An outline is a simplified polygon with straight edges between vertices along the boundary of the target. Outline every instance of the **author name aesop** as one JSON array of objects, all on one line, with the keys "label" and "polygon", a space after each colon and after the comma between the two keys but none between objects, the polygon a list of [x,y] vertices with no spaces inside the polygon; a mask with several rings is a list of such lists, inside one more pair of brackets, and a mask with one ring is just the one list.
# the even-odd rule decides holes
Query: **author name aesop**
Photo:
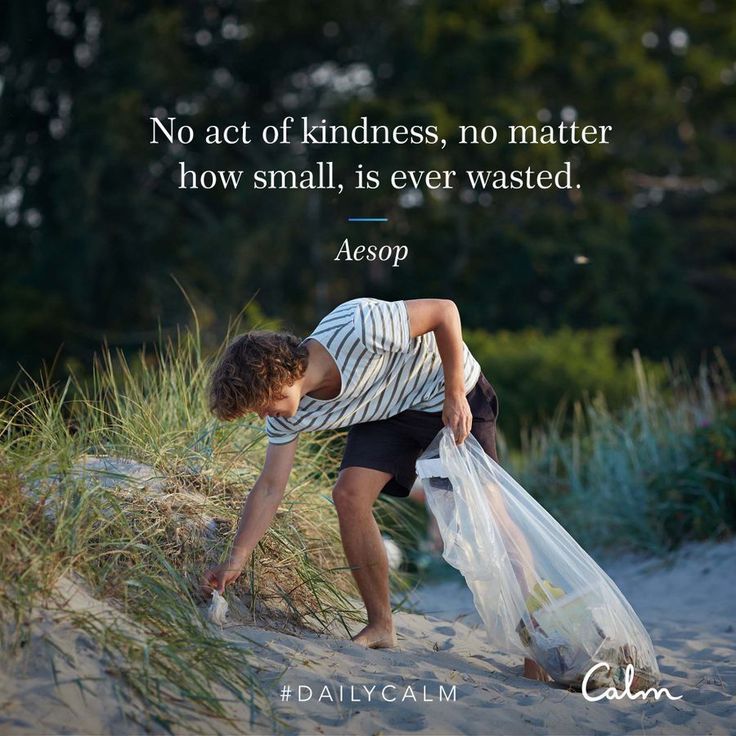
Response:
[{"label": "author name aesop", "polygon": [[391,262],[392,267],[396,268],[408,257],[408,247],[405,245],[378,245],[372,244],[351,246],[348,238],[345,238],[340,247],[334,260],[338,261],[342,260],[349,261],[376,261]]}]

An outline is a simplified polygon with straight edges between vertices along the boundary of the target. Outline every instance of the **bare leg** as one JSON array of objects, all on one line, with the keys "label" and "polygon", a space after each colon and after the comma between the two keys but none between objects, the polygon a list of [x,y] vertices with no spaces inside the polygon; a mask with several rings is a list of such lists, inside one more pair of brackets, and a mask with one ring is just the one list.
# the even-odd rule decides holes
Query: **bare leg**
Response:
[{"label": "bare leg", "polygon": [[350,467],[341,471],[333,492],[333,498],[338,516],[343,547],[357,585],[366,607],[369,624],[352,639],[357,643],[370,648],[394,647],[396,640],[391,611],[387,557],[381,534],[372,512],[372,507],[381,490],[392,476],[384,472],[366,468]]},{"label": "bare leg", "polygon": [[520,587],[523,598],[527,598],[531,588],[534,584],[534,558],[532,552],[524,535],[509,515],[499,487],[494,483],[489,483],[486,487],[486,491],[494,516],[497,521],[508,551],[511,565]]},{"label": "bare leg", "polygon": [[[495,482],[491,481],[484,488],[495,518],[499,525],[510,560],[513,571],[521,590],[522,596],[526,599],[533,585],[534,557],[524,535],[509,515],[499,487]],[[472,431],[482,446],[485,453],[497,463],[499,462],[496,445],[496,435],[495,422],[491,424],[487,422],[479,423],[474,422]]]},{"label": "bare leg", "polygon": [[524,658],[524,665],[523,676],[529,679],[539,680],[543,682],[549,682],[553,680],[548,673],[532,659],[528,658]]},{"label": "bare leg", "polygon": [[[534,581],[533,573],[534,569],[534,560],[532,552],[524,535],[509,515],[498,486],[489,483],[486,490],[493,512],[505,541],[509,555],[511,565],[520,587],[522,596],[526,600]],[[523,675],[528,678],[548,682],[552,679],[546,671],[532,659],[525,657]]]}]

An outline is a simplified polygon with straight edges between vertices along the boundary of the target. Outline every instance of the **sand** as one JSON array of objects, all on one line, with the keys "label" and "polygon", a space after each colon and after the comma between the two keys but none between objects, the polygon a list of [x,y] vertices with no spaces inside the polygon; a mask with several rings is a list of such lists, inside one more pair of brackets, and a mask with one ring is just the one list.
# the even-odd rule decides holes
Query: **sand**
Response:
[{"label": "sand", "polygon": [[[273,702],[286,725],[285,733],[328,734],[731,734],[736,728],[736,709],[733,697],[736,680],[733,576],[736,542],[687,545],[667,562],[629,557],[602,564],[634,606],[652,637],[663,677],[663,683],[680,701],[630,700],[587,702],[581,694],[521,677],[521,663],[489,648],[471,597],[459,579],[424,589],[414,597],[421,614],[402,612],[395,615],[399,646],[390,650],[366,650],[346,639],[306,632],[293,636],[256,626],[231,622],[221,630],[223,637],[247,637]],[[142,726],[124,718],[118,700],[129,696],[84,635],[42,611],[25,652],[31,653],[0,664],[0,731],[4,733],[140,733]],[[73,581],[61,582],[75,606],[104,606]],[[249,711],[232,710],[246,732],[270,733],[272,729],[265,723],[249,725]],[[190,726],[214,732],[233,732],[221,723],[192,719]],[[55,657],[59,686],[55,685],[49,654],[54,645],[70,652],[70,658]],[[282,702],[281,687],[291,686],[291,699]],[[440,701],[440,685],[451,699]],[[299,687],[304,698],[311,692],[311,699],[298,702]],[[163,732],[156,724],[147,723],[149,730]],[[370,700],[365,688],[375,687]]]}]

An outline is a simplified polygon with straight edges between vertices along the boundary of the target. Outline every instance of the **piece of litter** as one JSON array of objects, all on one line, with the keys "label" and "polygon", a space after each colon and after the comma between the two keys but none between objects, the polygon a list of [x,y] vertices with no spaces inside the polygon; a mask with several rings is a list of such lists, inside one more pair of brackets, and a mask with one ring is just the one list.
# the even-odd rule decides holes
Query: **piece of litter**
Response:
[{"label": "piece of litter", "polygon": [[211,622],[221,626],[225,623],[226,616],[228,611],[229,605],[225,598],[216,590],[213,590],[212,595],[212,601],[208,609],[207,615],[209,620]]}]

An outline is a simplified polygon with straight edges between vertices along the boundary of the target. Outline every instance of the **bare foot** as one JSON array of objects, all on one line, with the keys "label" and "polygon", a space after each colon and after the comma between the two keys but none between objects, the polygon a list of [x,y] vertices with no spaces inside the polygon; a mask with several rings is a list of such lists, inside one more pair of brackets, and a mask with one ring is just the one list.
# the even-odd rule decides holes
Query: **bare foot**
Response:
[{"label": "bare foot", "polygon": [[385,625],[369,624],[353,637],[352,641],[367,648],[390,648],[397,646],[397,640],[392,624]]},{"label": "bare foot", "polygon": [[552,679],[548,673],[539,665],[533,660],[525,657],[524,662],[524,667],[523,676],[527,678],[544,682],[551,682]]}]

